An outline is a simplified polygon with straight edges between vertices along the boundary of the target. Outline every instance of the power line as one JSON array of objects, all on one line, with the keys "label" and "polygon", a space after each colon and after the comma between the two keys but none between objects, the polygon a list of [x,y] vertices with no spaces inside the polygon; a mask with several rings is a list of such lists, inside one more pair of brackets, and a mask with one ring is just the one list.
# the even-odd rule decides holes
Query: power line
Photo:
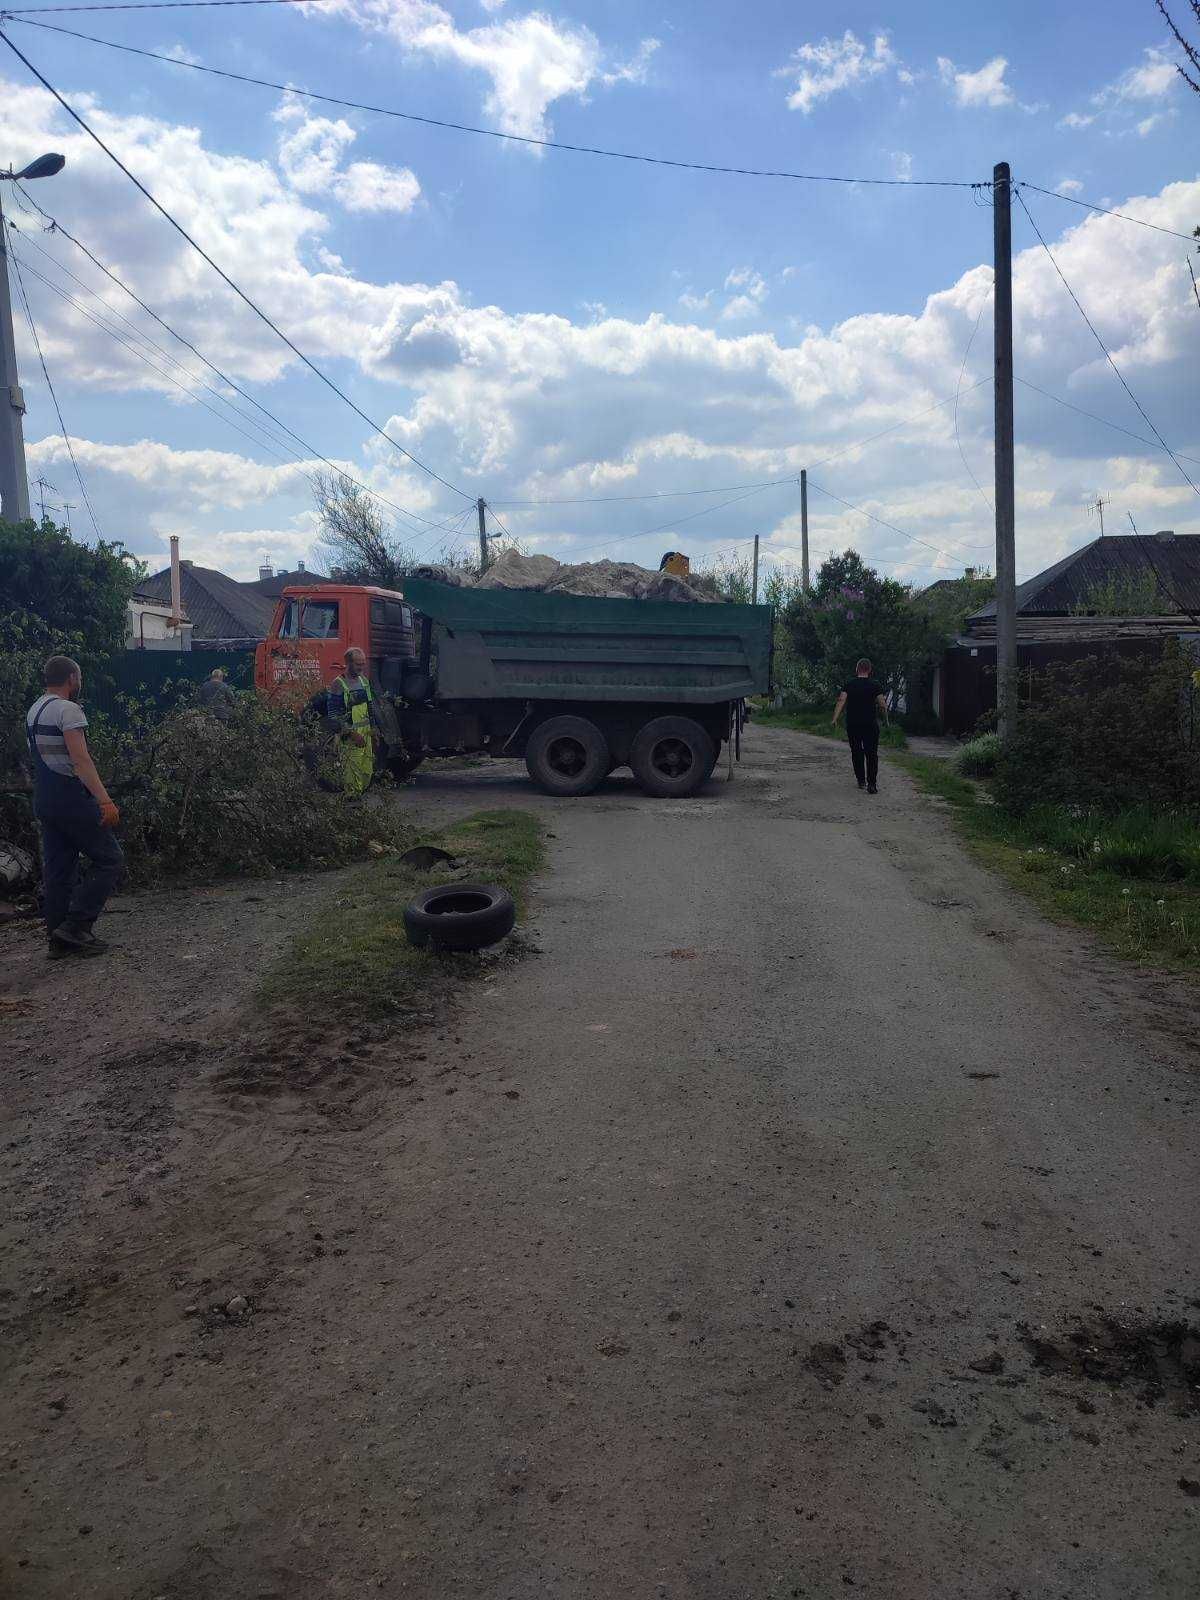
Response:
[{"label": "power line", "polygon": [[982,487],[967,458],[961,439],[959,423],[959,402],[962,382],[971,350],[982,319],[983,312],[987,305],[989,296],[985,295],[981,299],[979,311],[965,350],[956,391],[953,417],[956,444],[964,467],[990,512],[994,515],[994,507]]},{"label": "power line", "polygon": [[[859,449],[905,427],[955,400],[955,395],[951,395],[933,403],[919,412],[897,422],[861,440],[851,443],[828,455],[806,465],[809,471],[832,462],[852,451]],[[961,392],[964,396],[972,393],[984,384],[990,382],[990,378],[985,377]]]},{"label": "power line", "polygon": [[[661,157],[648,154],[581,145],[440,119],[299,88],[295,86],[193,62],[34,20],[31,16],[7,10],[3,13],[14,21],[63,34],[101,46],[234,81],[329,104],[430,126],[531,146],[692,171],[803,182],[898,187],[974,188],[971,180],[932,180],[858,177],[743,167]],[[222,0],[222,4],[250,3],[250,0]]]},{"label": "power line", "polygon": [[[921,545],[950,560],[950,553],[926,541],[908,533],[894,524],[859,506],[845,500],[819,485],[810,476],[808,481],[810,487],[852,511],[898,534],[907,540]],[[966,548],[981,548],[967,545]]]},{"label": "power line", "polygon": [[1029,189],[1052,198],[1069,203],[1096,213],[1112,217],[1183,240],[1190,244],[1194,243],[1194,237],[1160,225],[1053,190],[1046,189],[1026,181],[1022,181],[1012,185],[1017,193],[1022,189]]},{"label": "power line", "polygon": [[1023,197],[1018,189],[1017,197],[1033,229],[1059,277],[1125,391],[1164,450],[1169,455],[1183,477],[1196,494],[1200,497],[1200,490],[1190,477],[1133,392],[1118,367],[1046,242]]},{"label": "power line", "polygon": [[19,261],[13,256],[19,292],[44,377],[58,420],[61,433],[95,534],[99,540],[102,536],[70,438],[53,384],[49,374],[28,295],[25,288]]},{"label": "power line", "polygon": [[[356,478],[343,467],[325,456],[213,363],[189,340],[175,329],[62,224],[48,213],[18,184],[16,190],[49,225],[48,232],[61,234],[72,244],[117,287],[220,380],[258,410],[284,434],[295,441],[309,458],[319,461],[340,477],[344,477],[390,509],[426,527],[436,527],[440,524],[392,501]],[[63,271],[83,288],[87,287],[36,241],[27,239]],[[236,411],[226,397],[222,397],[226,404]],[[130,328],[135,326],[126,319],[121,318]],[[114,308],[109,307],[113,315],[120,317]],[[164,348],[150,340],[156,349]]]},{"label": "power line", "polygon": [[726,493],[739,490],[754,490],[797,481],[794,473],[784,478],[743,484],[720,486],[704,489],[687,489],[651,492],[636,494],[567,498],[501,499],[488,502],[489,510],[493,503],[506,506],[557,506],[625,502]]},{"label": "power line", "polygon": [[[1080,407],[1015,374],[1015,380],[1024,387],[1080,415],[1119,432],[1136,441],[1153,448],[1162,448],[1161,443],[1137,434],[1131,430],[1106,418]],[[1200,466],[1200,458],[1194,457],[1182,452],[1176,452],[1178,459],[1190,461]]]},{"label": "power line", "polygon": [[427,475],[466,500],[474,497],[439,474],[396,440],[372,418],[281,330],[278,326],[217,263],[120,159],[29,59],[0,30],[0,38],[77,124],[125,175],[164,218],[275,335],[334,393],[377,433]]},{"label": "power line", "polygon": [[177,9],[210,8],[217,6],[246,6],[250,5],[318,3],[318,0],[133,0],[133,3],[119,3],[47,6],[35,8],[21,8],[5,11],[4,15],[17,19],[46,14]]}]

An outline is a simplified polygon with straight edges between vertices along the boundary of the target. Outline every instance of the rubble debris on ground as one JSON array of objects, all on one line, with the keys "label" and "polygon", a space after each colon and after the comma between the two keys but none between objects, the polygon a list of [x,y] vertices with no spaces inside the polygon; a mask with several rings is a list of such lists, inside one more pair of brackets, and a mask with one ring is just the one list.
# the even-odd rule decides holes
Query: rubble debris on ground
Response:
[{"label": "rubble debris on ground", "polygon": [[685,578],[668,571],[653,571],[633,563],[604,560],[577,564],[563,563],[547,554],[524,555],[511,549],[501,554],[478,580],[458,570],[429,565],[417,569],[414,576],[454,585],[491,589],[519,590],[607,598],[630,598],[655,601],[721,603],[714,583],[693,574]]}]

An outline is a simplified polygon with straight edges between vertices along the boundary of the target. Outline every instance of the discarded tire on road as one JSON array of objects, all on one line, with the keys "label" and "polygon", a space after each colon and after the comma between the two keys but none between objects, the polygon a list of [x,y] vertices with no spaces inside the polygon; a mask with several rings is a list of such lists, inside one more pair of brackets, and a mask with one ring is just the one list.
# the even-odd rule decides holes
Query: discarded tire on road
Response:
[{"label": "discarded tire on road", "polygon": [[543,722],[530,734],[526,747],[526,764],[531,777],[545,792],[562,797],[585,795],[594,791],[608,774],[612,758],[607,740],[599,727],[587,718],[563,714]]},{"label": "discarded tire on road", "polygon": [[448,884],[422,891],[407,906],[404,913],[405,930],[410,943],[419,948],[430,944],[436,949],[455,951],[478,950],[497,943],[513,929],[516,915],[515,905],[510,894],[503,887],[481,884]]},{"label": "discarded tire on road", "polygon": [[639,730],[633,742],[630,765],[638,782],[645,792],[654,796],[679,798],[693,794],[710,776],[716,759],[712,739],[702,726],[690,717],[664,716],[650,721]]}]

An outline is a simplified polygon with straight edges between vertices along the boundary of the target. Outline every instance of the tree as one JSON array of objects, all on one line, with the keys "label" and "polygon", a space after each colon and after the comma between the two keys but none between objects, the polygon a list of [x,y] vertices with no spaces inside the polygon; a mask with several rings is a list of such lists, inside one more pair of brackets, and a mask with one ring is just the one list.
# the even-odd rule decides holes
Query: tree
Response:
[{"label": "tree", "polygon": [[0,594],[6,615],[39,620],[48,637],[80,639],[81,664],[96,667],[125,648],[127,604],[146,569],[118,542],[99,541],[94,547],[75,542],[68,531],[47,520],[39,524],[27,520],[18,524],[0,521]]},{"label": "tree", "polygon": [[[1164,18],[1177,42],[1191,66],[1195,70],[1196,76],[1192,76],[1184,66],[1177,64],[1177,70],[1194,92],[1200,94],[1200,46],[1192,44],[1183,34],[1170,15],[1163,0],[1156,0],[1157,7]],[[1187,0],[1199,24],[1200,22],[1200,0]]]},{"label": "tree", "polygon": [[420,566],[431,564],[469,572],[479,571],[476,558],[444,543],[436,555],[422,557],[399,538],[395,529],[386,523],[379,503],[368,491],[343,474],[318,472],[313,481],[316,508],[324,541],[316,553],[332,576],[343,582],[374,585],[393,590]]}]

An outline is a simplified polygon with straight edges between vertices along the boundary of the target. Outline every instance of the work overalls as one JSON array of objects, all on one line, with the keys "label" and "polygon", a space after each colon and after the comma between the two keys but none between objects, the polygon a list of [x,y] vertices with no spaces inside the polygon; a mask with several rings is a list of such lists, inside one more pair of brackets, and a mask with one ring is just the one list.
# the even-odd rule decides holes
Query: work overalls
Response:
[{"label": "work overalls", "polygon": [[[123,873],[124,855],[112,829],[101,826],[99,805],[77,776],[56,772],[43,759],[37,747],[38,731],[59,736],[59,731],[40,721],[55,697],[47,697],[39,707],[36,719],[26,726],[34,779],[33,809],[42,833],[43,913],[49,935],[65,922],[76,932],[89,932]],[[75,882],[80,854],[89,858],[90,868]]]},{"label": "work overalls", "polygon": [[361,747],[346,737],[342,744],[342,774],[345,793],[358,796],[365,792],[372,780],[375,768],[375,750],[371,707],[373,696],[369,681],[363,677],[352,687],[344,677],[340,677],[329,687],[329,716],[340,722],[343,729],[362,734],[365,741]]}]

